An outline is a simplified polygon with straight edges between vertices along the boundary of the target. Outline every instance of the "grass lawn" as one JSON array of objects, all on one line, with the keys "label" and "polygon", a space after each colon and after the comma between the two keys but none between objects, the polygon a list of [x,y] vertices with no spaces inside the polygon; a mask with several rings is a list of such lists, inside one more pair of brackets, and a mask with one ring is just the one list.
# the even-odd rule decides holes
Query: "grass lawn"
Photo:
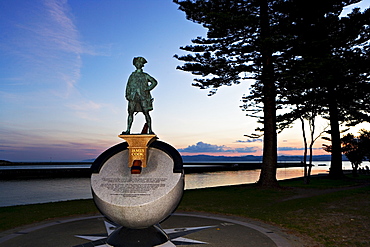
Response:
[{"label": "grass lawn", "polygon": [[[370,176],[363,175],[355,179],[350,176],[342,180],[332,180],[325,177],[313,177],[310,185],[304,185],[302,181],[297,179],[280,182],[281,188],[275,189],[262,189],[253,184],[191,190],[185,191],[183,199],[178,209],[184,211],[197,211],[240,216],[254,219],[285,228],[290,232],[305,236],[309,236],[322,246],[370,246],[370,240],[369,236],[370,228]],[[98,213],[92,200],[77,200],[73,201],[8,207],[0,207],[0,231],[48,219],[77,215]]]}]

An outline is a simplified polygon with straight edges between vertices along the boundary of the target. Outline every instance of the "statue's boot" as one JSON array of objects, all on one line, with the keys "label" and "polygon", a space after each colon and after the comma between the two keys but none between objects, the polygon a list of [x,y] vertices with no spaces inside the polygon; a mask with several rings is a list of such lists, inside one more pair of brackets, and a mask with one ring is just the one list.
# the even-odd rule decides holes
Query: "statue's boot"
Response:
[{"label": "statue's boot", "polygon": [[127,131],[124,131],[120,134],[123,135],[129,135],[130,134],[130,130],[125,130]]}]

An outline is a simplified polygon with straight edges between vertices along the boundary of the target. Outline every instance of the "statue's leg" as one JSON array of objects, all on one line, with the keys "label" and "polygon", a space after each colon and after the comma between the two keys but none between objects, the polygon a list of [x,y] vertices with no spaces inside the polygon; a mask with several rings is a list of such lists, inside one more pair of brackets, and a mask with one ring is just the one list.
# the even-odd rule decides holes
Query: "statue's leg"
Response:
[{"label": "statue's leg", "polygon": [[148,125],[148,133],[150,134],[154,134],[153,130],[152,132],[152,127],[151,118],[149,114],[149,111],[144,111],[143,113],[145,117],[147,125]]},{"label": "statue's leg", "polygon": [[133,112],[129,112],[128,114],[127,123],[127,131],[126,131],[129,135],[133,121]]},{"label": "statue's leg", "polygon": [[133,122],[134,114],[134,107],[132,103],[131,105],[129,101],[128,111],[127,124],[127,130],[122,132],[122,135],[126,134],[130,134],[131,127]]}]

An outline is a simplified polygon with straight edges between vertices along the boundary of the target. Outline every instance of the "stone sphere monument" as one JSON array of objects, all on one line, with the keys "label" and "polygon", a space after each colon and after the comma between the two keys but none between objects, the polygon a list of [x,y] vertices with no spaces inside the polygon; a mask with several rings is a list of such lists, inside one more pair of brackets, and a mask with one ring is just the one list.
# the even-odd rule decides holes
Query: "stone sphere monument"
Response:
[{"label": "stone sphere monument", "polygon": [[[137,69],[130,77],[126,90],[126,99],[129,94],[128,119],[128,129],[118,136],[126,141],[120,143],[108,149],[99,156],[92,165],[91,186],[94,202],[101,213],[111,221],[121,226],[108,237],[107,242],[108,246],[129,246],[147,247],[156,246],[174,246],[160,227],[159,223],[168,217],[177,207],[182,197],[184,188],[184,180],[183,165],[181,156],[175,148],[168,144],[159,140],[152,130],[150,117],[148,111],[152,109],[150,94],[146,93],[146,97],[142,97],[140,88],[151,90],[157,85],[155,79],[140,70],[147,60],[140,58],[134,58],[134,64]],[[133,120],[133,113],[143,111],[147,121],[141,134],[130,134],[131,125]]]}]

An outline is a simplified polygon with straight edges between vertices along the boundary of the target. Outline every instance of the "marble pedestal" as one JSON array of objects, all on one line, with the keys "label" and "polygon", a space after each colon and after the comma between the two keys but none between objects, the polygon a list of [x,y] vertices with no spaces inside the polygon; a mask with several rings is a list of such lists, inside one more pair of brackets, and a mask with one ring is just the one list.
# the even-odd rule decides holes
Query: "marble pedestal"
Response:
[{"label": "marble pedestal", "polygon": [[[97,158],[92,167],[91,186],[94,202],[103,215],[112,221],[122,226],[119,233],[115,233],[115,240],[122,238],[122,242],[132,238],[126,234],[135,234],[139,232],[144,233],[144,232],[153,233],[157,230],[156,234],[161,235],[161,232],[156,225],[168,217],[177,207],[182,197],[184,188],[184,177],[182,167],[182,160],[180,154],[172,146],[160,141],[155,141],[148,146],[146,167],[143,167],[140,174],[132,174],[129,164],[129,160],[128,143],[123,143],[119,144],[109,149]],[[124,245],[111,245],[114,246],[150,246],[148,245],[134,245]],[[150,234],[139,234],[147,238]],[[162,246],[157,244],[152,246]]]},{"label": "marble pedestal", "polygon": [[141,229],[133,229],[122,227],[119,228],[112,233],[107,240],[107,244],[116,247],[127,247],[125,246],[134,247],[176,247],[169,239],[164,231],[158,226],[152,226],[147,228]]}]

